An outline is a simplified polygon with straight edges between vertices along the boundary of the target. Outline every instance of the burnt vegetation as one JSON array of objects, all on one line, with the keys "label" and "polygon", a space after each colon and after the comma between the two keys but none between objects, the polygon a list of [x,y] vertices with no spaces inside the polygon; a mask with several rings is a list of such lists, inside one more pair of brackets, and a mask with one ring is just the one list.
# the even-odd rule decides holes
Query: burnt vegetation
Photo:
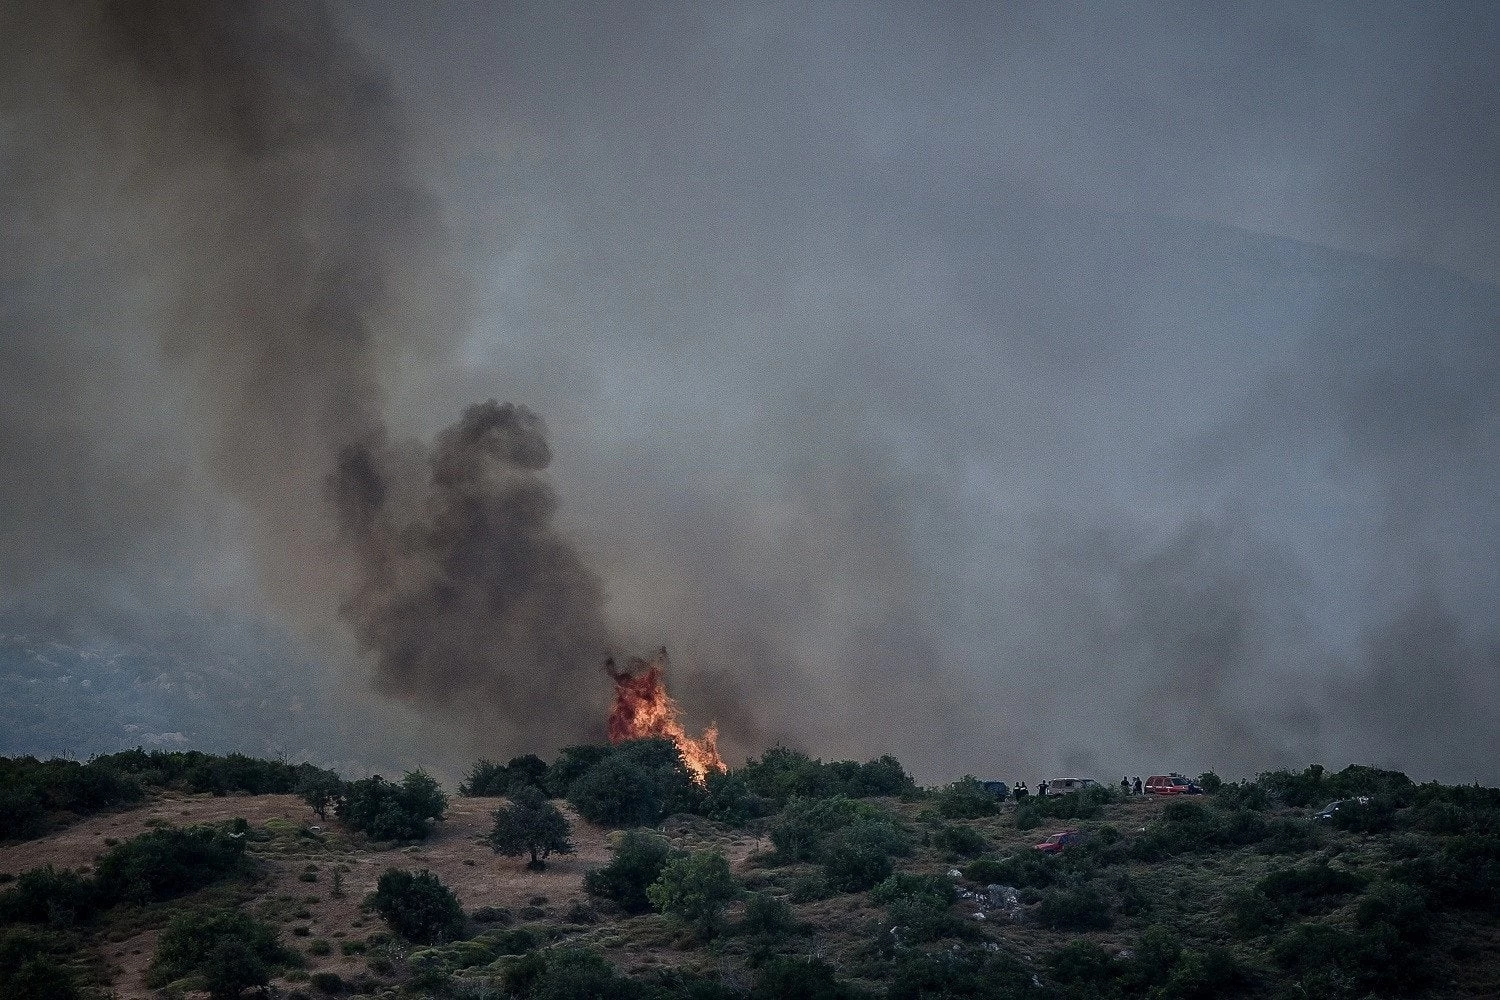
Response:
[{"label": "burnt vegetation", "polygon": [[[700,786],[664,741],[647,740],[474,765],[459,794],[505,796],[485,841],[515,878],[542,878],[506,856],[552,860],[572,849],[581,823],[605,828],[610,850],[603,862],[565,860],[575,895],[558,906],[539,893],[524,906],[463,908],[458,891],[417,859],[384,871],[358,911],[381,931],[346,929],[305,942],[297,895],[250,910],[234,904],[277,871],[276,837],[291,838],[312,862],[286,871],[314,890],[340,881],[339,850],[419,851],[446,812],[446,795],[426,774],[349,782],[307,765],[133,752],[87,763],[6,761],[4,772],[46,802],[49,827],[90,808],[119,809],[162,795],[215,795],[271,786],[328,812],[328,826],[276,833],[241,821],[152,830],[110,845],[85,870],[44,866],[17,873],[0,891],[0,988],[6,996],[103,996],[110,978],[92,956],[121,925],[161,929],[142,984],[232,998],[265,988],[291,995],[709,998],[836,997],[1153,998],[1321,996],[1335,998],[1486,995],[1500,979],[1500,960],[1463,942],[1482,940],[1500,917],[1500,790],[1413,782],[1398,773],[1363,767],[1272,772],[1244,782],[1201,782],[1212,793],[1159,800],[1100,788],[1017,803],[999,799],[972,778],[924,791],[892,760],[826,763],[780,747]],[[1078,835],[1055,855],[1032,848],[1056,828]]]}]

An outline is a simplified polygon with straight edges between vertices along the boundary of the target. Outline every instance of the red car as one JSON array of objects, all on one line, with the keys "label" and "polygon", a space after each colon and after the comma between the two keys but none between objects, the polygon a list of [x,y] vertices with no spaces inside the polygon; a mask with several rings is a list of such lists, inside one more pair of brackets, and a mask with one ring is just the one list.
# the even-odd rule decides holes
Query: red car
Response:
[{"label": "red car", "polygon": [[1034,845],[1034,849],[1043,853],[1054,854],[1062,852],[1066,847],[1080,842],[1080,831],[1075,828],[1068,829],[1051,835],[1044,841]]},{"label": "red car", "polygon": [[1147,779],[1144,786],[1144,792],[1148,794],[1164,795],[1197,794],[1202,794],[1202,789],[1190,779],[1178,774],[1173,774],[1162,776],[1153,776]]}]

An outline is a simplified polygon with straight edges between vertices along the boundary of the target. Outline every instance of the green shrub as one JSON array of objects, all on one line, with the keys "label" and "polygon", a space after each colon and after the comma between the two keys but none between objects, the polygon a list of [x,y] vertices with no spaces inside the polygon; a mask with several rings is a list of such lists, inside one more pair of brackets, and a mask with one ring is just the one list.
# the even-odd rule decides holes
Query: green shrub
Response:
[{"label": "green shrub", "polygon": [[133,777],[142,785],[170,787],[186,791],[219,794],[240,793],[256,795],[293,793],[314,773],[331,774],[306,763],[297,764],[253,758],[237,753],[220,756],[196,751],[146,751],[136,749],[94,758],[91,762]]},{"label": "green shrub", "polygon": [[33,757],[0,758],[0,841],[36,837],[50,828],[49,813],[88,815],[116,806],[140,801],[144,793],[139,782],[97,759],[84,764],[75,761],[58,759],[41,761]]},{"label": "green shrub", "polygon": [[1042,926],[1057,930],[1107,930],[1113,923],[1109,902],[1093,885],[1082,884],[1071,886],[1057,886],[1043,891],[1034,917]]},{"label": "green shrub", "polygon": [[820,855],[828,886],[843,892],[859,892],[878,884],[892,873],[891,855],[909,853],[909,845],[903,835],[885,817],[861,819],[829,835]]},{"label": "green shrub", "polygon": [[564,747],[547,770],[544,779],[547,793],[554,798],[567,798],[573,783],[596,764],[611,755],[613,751],[609,745],[585,744]]},{"label": "green shrub", "polygon": [[234,990],[264,984],[271,969],[294,966],[300,963],[300,957],[282,944],[274,927],[237,910],[199,908],[180,913],[172,918],[160,936],[153,961],[146,974],[146,984],[156,988],[190,975],[204,976],[206,989],[219,990],[216,996],[239,996]]},{"label": "green shrub", "polygon": [[1238,895],[1231,904],[1231,913],[1235,926],[1243,934],[1258,934],[1275,927],[1294,917],[1311,915],[1339,905],[1344,897],[1361,891],[1368,880],[1353,872],[1331,867],[1325,862],[1302,867],[1284,869],[1270,873],[1258,880],[1252,888]]},{"label": "green shrub", "polygon": [[504,973],[504,984],[509,994],[529,1000],[646,1000],[645,990],[638,984],[617,974],[608,961],[591,951],[574,947],[530,953],[509,965]]},{"label": "green shrub", "polygon": [[1332,824],[1339,829],[1361,833],[1378,833],[1390,830],[1395,825],[1395,808],[1391,803],[1379,798],[1370,798],[1367,802],[1361,803],[1356,800],[1344,801],[1333,815]]},{"label": "green shrub", "polygon": [[1017,959],[1003,952],[948,951],[933,953],[913,951],[898,955],[888,974],[887,1000],[936,1000],[940,998],[994,998],[1000,1000],[1027,1000],[1044,996],[1043,989],[1035,982],[1034,973]]},{"label": "green shrub", "polygon": [[895,758],[887,756],[862,764],[851,761],[839,761],[828,764],[786,747],[769,748],[759,759],[749,761],[737,773],[753,793],[778,805],[784,805],[793,798],[824,798],[839,795],[851,798],[906,795],[916,792],[916,785]]},{"label": "green shrub", "polygon": [[1328,774],[1321,765],[1313,765],[1299,773],[1284,770],[1260,774],[1257,781],[1267,792],[1287,805],[1304,807],[1321,806],[1330,801],[1365,796],[1382,796],[1398,806],[1409,804],[1415,799],[1417,788],[1405,774],[1354,764],[1335,774]]},{"label": "green shrub", "polygon": [[69,871],[59,871],[50,866],[28,870],[17,877],[11,887],[0,894],[0,923],[39,923],[63,928],[91,918],[108,903],[102,897],[94,880]]},{"label": "green shrub", "polygon": [[672,813],[694,811],[703,794],[671,740],[652,739],[623,742],[569,784],[567,799],[585,820],[598,825],[618,827],[653,825]]},{"label": "green shrub", "polygon": [[1228,950],[1221,947],[1210,947],[1206,949],[1185,951],[1160,989],[1160,1000],[1213,1000],[1245,994],[1253,988],[1254,981],[1247,967]]},{"label": "green shrub", "polygon": [[533,788],[545,794],[549,791],[547,783],[548,765],[534,753],[512,758],[505,766],[481,759],[472,765],[465,781],[460,784],[458,791],[460,796],[506,796],[522,788]]},{"label": "green shrub", "polygon": [[58,959],[49,955],[37,955],[26,959],[9,975],[0,975],[0,984],[7,1000],[81,1000],[83,995],[72,972]]},{"label": "green shrub", "polygon": [[1102,815],[1103,807],[1114,801],[1116,795],[1109,787],[1095,786],[1064,794],[1032,797],[1027,800],[1026,808],[1039,817],[1048,817],[1056,819],[1092,819]]},{"label": "green shrub", "polygon": [[934,806],[942,816],[951,819],[971,819],[993,815],[999,811],[1000,800],[975,777],[966,775],[961,779],[946,786],[937,793]]},{"label": "green shrub", "polygon": [[329,995],[338,995],[343,993],[345,988],[345,982],[339,974],[329,971],[321,971],[313,974],[310,978],[310,984],[319,992]]},{"label": "green shrub", "polygon": [[735,772],[712,772],[707,776],[705,793],[699,811],[708,818],[734,826],[742,826],[751,820],[766,815],[769,810],[769,803],[752,791],[743,776]]},{"label": "green shrub", "polygon": [[832,966],[817,958],[807,957],[783,957],[768,962],[759,970],[756,987],[751,994],[752,1000],[850,1000],[857,995],[839,980]]},{"label": "green shrub", "polygon": [[1041,812],[1029,799],[1025,804],[1019,805],[1014,814],[1013,821],[1017,830],[1026,831],[1034,829],[1041,825],[1042,819]]},{"label": "green shrub", "polygon": [[644,913],[652,909],[646,890],[660,875],[666,864],[676,853],[664,838],[645,831],[634,830],[623,833],[616,844],[611,862],[602,868],[588,872],[584,880],[585,891],[594,896],[611,900],[627,913]]},{"label": "green shrub", "polygon": [[101,898],[113,902],[144,902],[172,898],[241,872],[246,842],[244,837],[232,835],[218,827],[196,826],[180,829],[159,829],[146,832],[107,850],[96,865],[95,879]]},{"label": "green shrub", "polygon": [[951,880],[940,876],[901,873],[890,876],[871,891],[871,899],[885,908],[891,924],[905,943],[926,941],[943,937],[970,936],[976,929],[951,911],[958,893]]},{"label": "green shrub", "polygon": [[1049,977],[1061,987],[1061,995],[1070,999],[1087,1000],[1118,995],[1120,984],[1129,967],[1093,941],[1077,940],[1053,951],[1047,958],[1045,964]]},{"label": "green shrub", "polygon": [[418,943],[434,943],[453,939],[461,934],[464,923],[463,912],[454,893],[433,874],[423,869],[415,874],[390,867],[380,878],[370,900],[373,907],[386,921],[393,931],[405,939]]},{"label": "green shrub", "polygon": [[446,796],[430,776],[421,770],[407,773],[400,783],[387,782],[379,776],[348,783],[336,808],[339,819],[351,827],[377,840],[419,840],[427,837],[431,822],[442,820],[446,809]]},{"label": "green shrub", "polygon": [[934,830],[931,837],[933,846],[952,855],[971,857],[981,854],[988,846],[989,842],[981,833],[968,826],[942,824]]},{"label": "green shrub", "polygon": [[313,810],[320,820],[326,820],[328,809],[338,803],[345,793],[345,784],[334,772],[310,769],[300,779],[296,789],[298,796]]},{"label": "green shrub", "polygon": [[318,938],[310,942],[307,949],[308,954],[316,956],[325,956],[331,954],[332,950],[331,943],[325,939]]},{"label": "green shrub", "polygon": [[0,995],[10,1000],[78,1000],[82,995],[72,971],[63,963],[70,957],[78,954],[82,947],[76,939],[60,933],[29,928],[15,928],[0,934]]},{"label": "green shrub", "polygon": [[999,884],[1022,888],[1046,888],[1056,883],[1067,870],[1063,865],[1064,857],[1054,857],[1033,851],[1023,851],[1005,859],[982,859],[972,862],[963,869],[965,877],[971,881],[983,884]]},{"label": "green shrub", "polygon": [[664,867],[659,877],[647,890],[648,898],[658,911],[689,926],[702,938],[710,937],[717,931],[724,907],[741,893],[740,887],[734,878],[724,855],[716,851],[699,851],[688,855],[671,858]]},{"label": "green shrub", "polygon": [[[862,823],[887,827],[892,832],[885,836],[887,842],[894,845],[905,841],[886,813],[872,805],[843,796],[821,799],[792,799],[773,821],[770,830],[770,839],[782,860],[820,860],[828,839],[837,831]],[[868,830],[866,836],[877,836]]]},{"label": "green shrub", "polygon": [[744,912],[737,928],[740,933],[753,935],[778,936],[788,933],[796,928],[796,920],[792,909],[786,900],[764,893],[750,893],[746,896]]}]

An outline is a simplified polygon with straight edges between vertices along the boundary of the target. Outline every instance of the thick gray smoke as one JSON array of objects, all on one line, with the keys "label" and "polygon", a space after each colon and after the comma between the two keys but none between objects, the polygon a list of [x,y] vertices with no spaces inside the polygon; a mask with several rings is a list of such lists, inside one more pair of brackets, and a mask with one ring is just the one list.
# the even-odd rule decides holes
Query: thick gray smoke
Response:
[{"label": "thick gray smoke", "polygon": [[[36,111],[36,90],[55,85],[74,150],[121,164],[126,189],[114,200],[160,213],[156,232],[140,241],[147,268],[172,289],[160,322],[166,361],[191,373],[192,410],[205,429],[211,469],[247,519],[264,581],[280,606],[328,640],[350,631],[374,666],[377,688],[459,721],[480,745],[503,749],[519,730],[538,743],[598,735],[608,688],[597,666],[609,642],[599,583],[552,524],[558,501],[544,473],[551,459],[540,419],[522,407],[475,405],[431,447],[391,438],[383,418],[382,367],[453,335],[467,308],[467,293],[445,260],[436,212],[409,173],[387,81],[338,36],[326,10],[315,2],[100,1],[44,5],[8,18],[7,53],[28,53],[6,87],[6,105]],[[45,228],[30,237],[45,247]]]},{"label": "thick gray smoke", "polygon": [[368,657],[379,688],[453,719],[486,748],[518,753],[597,732],[609,683],[596,666],[612,631],[673,653],[672,688],[696,729],[717,717],[730,762],[781,739],[823,756],[895,753],[924,779],[1204,769],[1239,775],[1274,766],[1364,761],[1447,778],[1500,778],[1500,507],[1500,203],[1494,198],[1500,13],[1338,0],[1221,11],[1150,3],[820,6],[327,0],[328,5],[75,2],[0,6],[0,505],[0,611],[136,634],[176,601],[208,605],[195,622],[269,594],[275,616]]}]

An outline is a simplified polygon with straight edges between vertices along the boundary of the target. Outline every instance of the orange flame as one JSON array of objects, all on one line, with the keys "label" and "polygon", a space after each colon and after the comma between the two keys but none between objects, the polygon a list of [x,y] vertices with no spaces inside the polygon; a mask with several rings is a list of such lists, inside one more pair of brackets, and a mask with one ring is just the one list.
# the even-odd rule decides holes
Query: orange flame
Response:
[{"label": "orange flame", "polygon": [[608,721],[608,735],[612,744],[626,740],[658,737],[670,739],[676,744],[687,766],[699,784],[703,784],[711,771],[728,771],[717,750],[717,726],[711,723],[700,738],[689,737],[679,720],[679,707],[666,690],[664,674],[668,664],[667,653],[663,647],[648,660],[632,658],[626,671],[617,670],[613,658],[606,661],[606,668],[616,685],[614,701]]}]

